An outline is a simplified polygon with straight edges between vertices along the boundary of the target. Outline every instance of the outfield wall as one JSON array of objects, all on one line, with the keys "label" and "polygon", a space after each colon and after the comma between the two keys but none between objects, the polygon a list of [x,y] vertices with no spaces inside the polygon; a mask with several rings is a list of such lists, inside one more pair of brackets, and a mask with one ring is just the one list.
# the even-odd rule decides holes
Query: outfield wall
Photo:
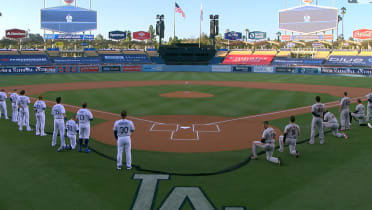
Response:
[{"label": "outfield wall", "polygon": [[11,74],[31,74],[54,73],[83,73],[114,72],[207,72],[226,73],[230,72],[243,73],[262,73],[271,74],[275,73],[284,74],[300,74],[323,75],[336,75],[349,76],[368,77],[372,77],[372,67],[369,68],[365,67],[331,67],[309,66],[260,66],[238,65],[170,65],[156,64],[134,65],[106,64],[101,65],[66,65],[44,66],[0,66],[0,75]]}]

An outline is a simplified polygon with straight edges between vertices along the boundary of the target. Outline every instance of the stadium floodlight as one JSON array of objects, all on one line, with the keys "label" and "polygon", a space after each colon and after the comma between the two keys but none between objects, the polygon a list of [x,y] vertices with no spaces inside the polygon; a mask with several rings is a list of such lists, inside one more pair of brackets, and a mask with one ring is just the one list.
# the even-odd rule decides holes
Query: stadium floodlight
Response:
[{"label": "stadium floodlight", "polygon": [[214,46],[215,44],[215,36],[217,36],[219,32],[219,15],[212,15],[211,13],[210,18],[210,37],[212,40]]},{"label": "stadium floodlight", "polygon": [[163,14],[159,15],[158,13],[156,16],[157,21],[156,24],[156,35],[160,36],[159,37],[159,47],[161,46],[161,42],[164,37],[165,25],[164,21],[165,17]]}]

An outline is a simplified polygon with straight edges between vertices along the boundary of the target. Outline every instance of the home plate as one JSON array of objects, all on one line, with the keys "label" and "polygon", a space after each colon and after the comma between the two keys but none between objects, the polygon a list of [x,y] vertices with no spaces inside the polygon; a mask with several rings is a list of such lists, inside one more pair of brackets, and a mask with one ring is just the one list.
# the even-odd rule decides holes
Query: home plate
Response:
[{"label": "home plate", "polygon": [[181,126],[180,128],[184,130],[190,129],[192,127],[188,126]]}]

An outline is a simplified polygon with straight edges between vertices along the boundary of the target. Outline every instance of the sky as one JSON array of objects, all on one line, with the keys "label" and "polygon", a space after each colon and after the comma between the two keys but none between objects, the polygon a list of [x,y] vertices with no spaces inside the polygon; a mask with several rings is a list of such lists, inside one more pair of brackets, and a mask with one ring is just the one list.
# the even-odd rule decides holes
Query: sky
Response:
[{"label": "sky", "polygon": [[[203,4],[204,16],[204,20],[202,23],[202,31],[209,34],[209,14],[216,14],[220,15],[220,34],[226,30],[242,32],[247,29],[267,32],[268,37],[273,39],[278,31],[278,11],[282,9],[298,6],[301,4],[301,0],[175,0],[184,11],[186,15],[185,19],[179,14],[176,15],[176,36],[183,38],[195,38],[199,36],[200,5]],[[147,31],[150,25],[156,25],[156,14],[164,14],[166,31],[165,38],[167,41],[173,35],[174,19],[174,0],[92,0],[92,9],[98,11],[98,27],[94,34],[101,34],[107,38],[108,32],[114,30]],[[40,9],[42,9],[44,4],[44,0],[0,0],[0,11],[3,15],[0,19],[0,37],[3,37],[6,29],[17,28],[26,30],[30,29],[30,33],[45,33],[40,28]],[[352,31],[363,28],[372,29],[372,4],[349,4],[346,0],[318,0],[318,4],[324,6],[333,6],[334,1],[337,8],[346,7],[347,11],[344,24],[345,30],[345,37],[352,37]],[[60,5],[60,0],[46,0],[46,7],[54,7]],[[89,8],[89,0],[77,0],[77,6],[87,8]]]}]

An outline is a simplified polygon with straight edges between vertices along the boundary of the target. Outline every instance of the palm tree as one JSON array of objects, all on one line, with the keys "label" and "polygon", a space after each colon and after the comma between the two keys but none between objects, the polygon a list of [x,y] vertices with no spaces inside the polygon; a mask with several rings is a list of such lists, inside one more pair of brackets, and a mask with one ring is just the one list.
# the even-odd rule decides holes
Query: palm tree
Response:
[{"label": "palm tree", "polygon": [[246,35],[245,37],[247,38],[244,40],[248,41],[249,31],[249,29],[245,29]]},{"label": "palm tree", "polygon": [[280,42],[281,32],[280,31],[276,33],[277,38],[278,42]]},{"label": "palm tree", "polygon": [[346,10],[348,10],[344,7],[341,8],[342,22],[342,37],[344,40],[344,15],[346,14]]}]

